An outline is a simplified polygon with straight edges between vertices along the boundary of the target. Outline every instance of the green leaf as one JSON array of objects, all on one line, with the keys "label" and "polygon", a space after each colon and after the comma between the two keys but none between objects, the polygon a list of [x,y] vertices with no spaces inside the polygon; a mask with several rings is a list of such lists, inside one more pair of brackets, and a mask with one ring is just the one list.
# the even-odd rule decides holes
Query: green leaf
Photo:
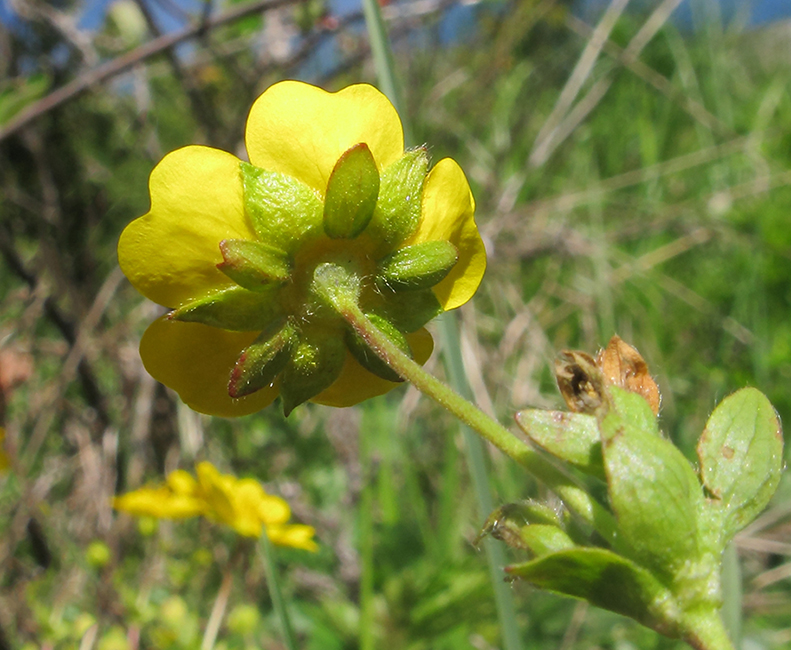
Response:
[{"label": "green leaf", "polygon": [[304,241],[322,233],[323,204],[314,191],[303,183],[289,176],[264,170],[241,161],[240,166],[242,175],[245,211],[256,233],[262,242],[281,250],[287,254],[292,254]]},{"label": "green leaf", "polygon": [[598,423],[594,416],[581,413],[528,409],[517,413],[515,417],[518,425],[531,441],[552,455],[573,465],[582,471],[599,479],[605,480],[602,452]]},{"label": "green leaf", "polygon": [[677,636],[676,622],[681,616],[671,593],[647,571],[631,561],[605,549],[591,548],[574,548],[553,553],[526,563],[506,567],[507,573],[512,576],[522,578],[539,588],[588,601],[594,605],[632,618],[647,626],[670,636]]},{"label": "green leaf", "polygon": [[265,292],[253,292],[238,286],[228,288],[214,292],[202,298],[183,305],[169,314],[169,318],[187,322],[195,322],[230,331],[261,331],[281,315],[280,305],[276,299],[276,292],[271,288]]},{"label": "green leaf", "polygon": [[639,395],[616,387],[610,387],[612,407],[599,423],[610,502],[617,517],[619,530],[634,559],[654,572],[666,582],[673,581],[690,562],[698,560],[704,552],[699,548],[698,514],[703,502],[702,489],[693,468],[673,444],[658,435],[656,420],[647,401]]},{"label": "green leaf", "polygon": [[777,488],[783,468],[783,439],[781,423],[772,405],[762,393],[753,388],[744,388],[725,398],[714,410],[699,441],[697,449],[702,480],[712,499],[711,504],[723,508],[723,543],[757,516],[766,506]]},{"label": "green leaf", "polygon": [[290,357],[280,376],[280,388],[284,412],[287,417],[295,407],[314,397],[334,383],[340,374],[346,358],[346,347],[341,333],[329,331],[318,327],[312,330],[299,332],[300,340],[292,346]]},{"label": "green leaf", "polygon": [[[346,342],[349,349],[357,361],[365,368],[374,374],[389,381],[402,382],[403,378],[377,355],[357,333],[351,330],[346,331]],[[372,323],[383,333],[403,352],[411,357],[412,353],[405,336],[387,320],[376,314],[366,314]]]},{"label": "green leaf", "polygon": [[381,288],[387,288],[393,291],[414,291],[433,287],[446,277],[458,260],[458,252],[455,246],[447,241],[430,241],[401,248],[385,258],[380,262],[377,278],[377,285]]},{"label": "green leaf", "polygon": [[228,239],[220,242],[220,248],[224,261],[217,265],[218,269],[240,286],[251,291],[266,291],[270,285],[282,283],[289,279],[291,269],[286,257],[282,252],[257,241],[238,239]]},{"label": "green leaf", "polygon": [[374,158],[366,144],[360,143],[352,147],[342,154],[329,177],[325,198],[323,217],[324,232],[332,239],[353,239],[363,232],[371,220],[379,193],[380,179]]},{"label": "green leaf", "polygon": [[229,393],[232,398],[239,398],[253,393],[270,385],[284,368],[290,356],[291,347],[296,342],[297,332],[293,325],[286,321],[278,323],[264,332],[249,346],[243,350],[232,371],[229,382]]},{"label": "green leaf", "polygon": [[373,240],[382,243],[385,250],[389,251],[414,233],[419,223],[422,210],[422,201],[423,187],[428,167],[428,156],[424,147],[405,152],[403,157],[382,171],[378,200],[372,220],[368,227],[368,232]]}]

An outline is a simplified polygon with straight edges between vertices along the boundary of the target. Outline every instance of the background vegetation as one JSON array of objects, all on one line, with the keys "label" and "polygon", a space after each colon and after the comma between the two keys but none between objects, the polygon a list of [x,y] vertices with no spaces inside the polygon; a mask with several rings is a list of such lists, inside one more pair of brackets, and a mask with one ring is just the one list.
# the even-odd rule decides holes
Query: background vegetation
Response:
[{"label": "background vegetation", "polygon": [[[78,3],[23,0],[12,3],[17,18],[0,26],[0,415],[13,465],[0,478],[0,648],[192,649],[200,647],[212,609],[227,605],[215,648],[273,650],[281,647],[260,559],[231,533],[202,521],[139,522],[112,512],[109,497],[206,458],[225,471],[258,478],[291,503],[296,518],[317,528],[321,552],[284,551],[279,554],[298,632],[306,649],[485,650],[502,644],[484,558],[472,543],[486,515],[476,510],[455,421],[408,387],[347,411],[307,405],[285,420],[275,407],[236,422],[197,416],[143,371],[137,352],[139,337],[158,309],[138,296],[118,271],[114,245],[124,225],[148,209],[147,176],[162,155],[175,147],[200,142],[241,154],[245,116],[255,96],[274,81],[293,76],[334,88],[373,78],[361,18],[311,0],[208,2],[190,14],[169,0],[120,0],[95,31],[78,25]],[[696,24],[680,26],[667,19],[679,2],[611,3],[598,21],[585,21],[559,0],[492,0],[463,6],[454,0],[400,0],[385,6],[416,143],[428,142],[434,159],[457,158],[471,180],[490,257],[489,271],[475,300],[460,310],[462,351],[476,402],[505,421],[526,406],[560,407],[550,370],[555,351],[569,347],[595,351],[616,332],[639,348],[663,388],[662,429],[689,455],[714,403],[738,387],[752,384],[767,394],[786,421],[791,415],[791,58],[791,26],[782,23],[747,30],[737,17],[725,24],[709,1],[693,2]],[[729,620],[740,622],[745,650],[791,646],[788,521],[791,486],[785,480],[768,512],[737,538],[730,593],[743,589],[742,608],[730,606]],[[515,583],[513,589],[525,649],[666,649],[683,647],[622,618]],[[498,454],[491,455],[495,503],[545,494]],[[161,31],[175,21],[185,25],[181,34]]]}]

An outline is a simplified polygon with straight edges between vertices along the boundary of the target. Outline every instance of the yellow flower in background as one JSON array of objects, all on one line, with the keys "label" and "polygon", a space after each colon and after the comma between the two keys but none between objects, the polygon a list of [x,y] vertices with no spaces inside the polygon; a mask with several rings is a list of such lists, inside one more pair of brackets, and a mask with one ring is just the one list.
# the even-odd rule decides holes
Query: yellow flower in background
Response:
[{"label": "yellow flower in background", "polygon": [[281,394],[286,413],[306,400],[334,406],[349,406],[394,388],[399,378],[355,335],[344,321],[317,298],[311,286],[316,268],[325,263],[340,265],[359,280],[359,305],[379,328],[421,364],[429,357],[434,344],[423,326],[437,314],[468,302],[478,287],[486,265],[485,251],[474,220],[474,202],[464,173],[452,159],[443,159],[430,170],[426,149],[404,150],[402,127],[396,111],[384,95],[370,85],[353,85],[333,94],[301,82],[287,81],[270,86],[252,105],[245,136],[249,164],[224,151],[191,145],[168,154],[152,172],[149,183],[152,209],[123,230],[118,250],[121,269],[144,296],[174,311],[151,324],[139,345],[142,359],[151,376],[174,389],[194,410],[219,416],[240,416],[260,410]]},{"label": "yellow flower in background", "polygon": [[308,525],[288,524],[291,514],[289,506],[283,499],[266,493],[260,483],[253,479],[239,479],[231,475],[221,474],[211,463],[203,462],[196,466],[196,477],[183,470],[177,470],[169,474],[164,485],[153,487],[145,487],[112,499],[114,508],[133,515],[175,519],[203,516],[212,521],[229,526],[242,535],[250,537],[259,537],[265,529],[272,544],[316,551],[317,545],[313,538],[316,531]]}]

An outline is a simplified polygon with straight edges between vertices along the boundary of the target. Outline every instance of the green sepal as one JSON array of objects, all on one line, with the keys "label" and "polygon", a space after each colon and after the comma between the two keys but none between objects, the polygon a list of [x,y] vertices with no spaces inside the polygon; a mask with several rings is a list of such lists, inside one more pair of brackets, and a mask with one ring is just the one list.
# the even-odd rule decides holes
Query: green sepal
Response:
[{"label": "green sepal", "polygon": [[269,386],[284,368],[290,356],[291,349],[297,338],[296,328],[289,321],[280,321],[267,329],[249,346],[242,351],[231,373],[229,381],[229,395],[233,398],[239,398],[250,394]]},{"label": "green sepal", "polygon": [[756,517],[766,506],[777,488],[783,468],[783,437],[781,423],[772,405],[762,393],[753,388],[744,388],[725,398],[714,410],[699,441],[697,449],[702,481],[712,498],[707,505],[720,511],[723,515],[719,529],[723,535],[722,544]]},{"label": "green sepal", "polygon": [[251,291],[265,291],[270,285],[283,283],[289,279],[291,271],[290,264],[282,252],[257,241],[241,239],[227,239],[220,242],[220,248],[224,261],[217,265],[218,269],[240,286]]},{"label": "green sepal", "polygon": [[414,291],[433,287],[446,277],[458,260],[458,252],[455,246],[447,241],[430,241],[404,247],[385,257],[379,264],[376,282],[381,289],[387,288],[393,291]]},{"label": "green sepal", "polygon": [[322,228],[323,206],[315,191],[298,180],[286,175],[264,170],[242,161],[240,165],[244,192],[244,205],[246,214],[259,238],[267,244],[281,250],[286,254],[294,253],[303,242],[321,234]]},{"label": "green sepal", "polygon": [[671,592],[646,570],[633,562],[606,549],[594,548],[573,548],[543,556],[529,562],[505,567],[508,575],[524,579],[536,587],[564,595],[585,600],[596,606],[634,619],[646,626],[672,637],[679,636],[678,624],[682,615]]},{"label": "green sepal", "polygon": [[298,341],[291,347],[290,356],[280,376],[279,383],[284,412],[287,417],[294,408],[314,397],[334,383],[340,375],[346,356],[346,348],[339,332],[325,331],[317,329],[300,332]]},{"label": "green sepal", "polygon": [[404,293],[397,293],[385,290],[380,293],[384,300],[384,304],[379,310],[397,329],[403,332],[415,332],[443,312],[442,306],[431,288],[419,291],[412,291]]},{"label": "green sepal", "polygon": [[428,156],[425,148],[418,148],[406,152],[402,158],[388,166],[381,174],[379,196],[373,217],[368,227],[368,232],[374,241],[382,242],[384,251],[391,250],[414,233],[419,225],[422,209],[423,187],[428,168]]},{"label": "green sepal", "polygon": [[557,512],[548,506],[534,501],[524,501],[504,505],[498,508],[490,515],[476,541],[488,534],[514,548],[527,550],[536,556],[539,556],[573,547],[576,545],[563,528],[561,519]]},{"label": "green sepal", "polygon": [[596,417],[587,414],[535,409],[527,409],[517,413],[515,418],[518,425],[531,441],[552,455],[571,464],[584,472],[601,480],[606,480],[603,462],[601,441]]},{"label": "green sepal", "polygon": [[323,213],[323,228],[328,237],[335,239],[353,239],[363,232],[372,218],[379,194],[380,180],[379,173],[373,156],[365,143],[358,143],[343,153],[337,162],[328,180]]},{"label": "green sepal", "polygon": [[[353,356],[368,371],[384,379],[394,382],[403,382],[402,378],[373,351],[361,337],[352,330],[346,330],[346,343]],[[405,336],[394,325],[384,318],[376,314],[366,314],[372,323],[394,344],[403,352],[411,358],[412,356],[411,350]]]},{"label": "green sepal", "polygon": [[686,566],[702,557],[706,549],[701,549],[697,515],[703,504],[702,488],[691,465],[673,444],[659,435],[655,417],[647,401],[640,395],[615,387],[610,387],[611,408],[599,423],[610,502],[618,520],[619,534],[629,547],[629,553],[636,561],[653,571],[660,578],[669,582],[677,578]]},{"label": "green sepal", "polygon": [[270,323],[282,314],[274,291],[271,287],[266,291],[253,292],[238,286],[228,288],[216,291],[204,297],[181,306],[169,314],[170,319],[188,322],[195,322],[230,331],[260,331],[266,328]]}]

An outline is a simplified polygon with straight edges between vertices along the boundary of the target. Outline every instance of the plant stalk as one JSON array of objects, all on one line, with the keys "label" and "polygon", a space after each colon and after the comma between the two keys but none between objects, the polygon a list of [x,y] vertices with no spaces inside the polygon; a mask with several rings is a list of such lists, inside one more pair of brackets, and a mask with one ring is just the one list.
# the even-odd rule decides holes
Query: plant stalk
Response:
[{"label": "plant stalk", "polygon": [[353,300],[345,300],[336,294],[330,298],[339,313],[375,353],[401,376],[412,383],[416,388],[438,403],[485,439],[528,470],[531,474],[559,496],[569,508],[614,546],[618,546],[616,524],[612,514],[580,487],[574,483],[572,479],[507,429],[432,375],[401,351],[380,331],[372,323]]},{"label": "plant stalk", "polygon": [[275,612],[280,622],[284,640],[287,650],[297,650],[298,646],[284,597],[281,590],[278,578],[278,574],[273,547],[265,529],[260,538],[259,551],[265,564],[267,584]]}]

